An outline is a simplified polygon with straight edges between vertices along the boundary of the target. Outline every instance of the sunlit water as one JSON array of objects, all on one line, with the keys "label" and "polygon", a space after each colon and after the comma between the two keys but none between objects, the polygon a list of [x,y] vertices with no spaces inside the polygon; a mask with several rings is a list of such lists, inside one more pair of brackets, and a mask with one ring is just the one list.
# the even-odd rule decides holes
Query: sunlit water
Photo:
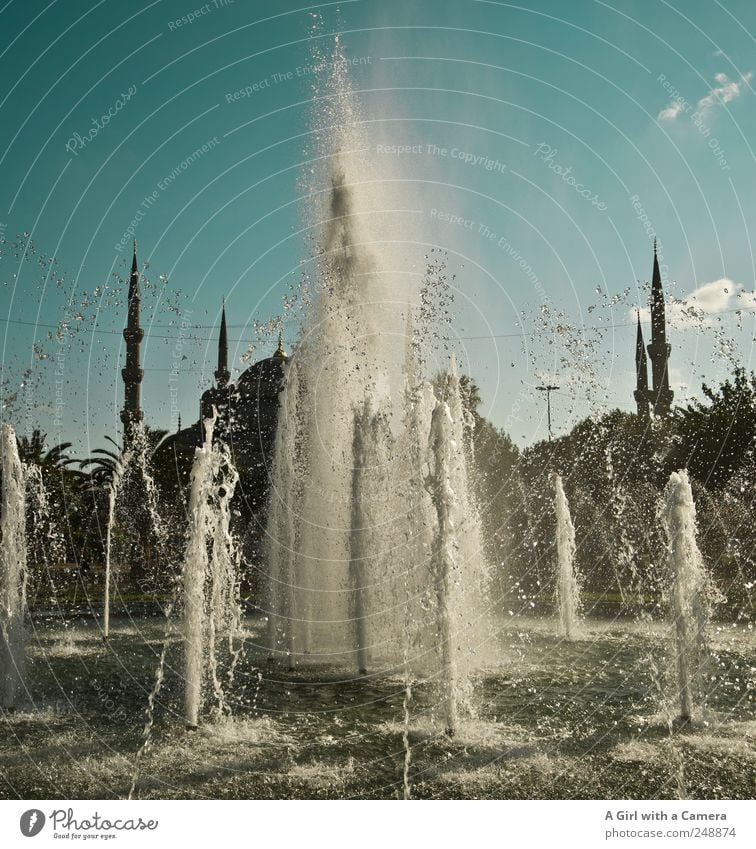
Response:
[{"label": "sunlit water", "polygon": [[[183,559],[183,595],[170,617],[113,618],[109,643],[101,641],[103,620],[32,614],[26,652],[21,625],[23,587],[17,559],[4,555],[2,570],[19,637],[8,656],[28,671],[0,714],[0,770],[4,796],[33,798],[184,797],[207,798],[580,798],[753,797],[756,760],[754,706],[756,638],[752,629],[693,617],[699,566],[688,550],[695,541],[692,505],[685,496],[683,547],[671,545],[677,578],[674,612],[668,623],[639,624],[629,619],[600,620],[589,610],[576,630],[579,605],[574,533],[563,491],[555,503],[562,617],[488,617],[492,600],[476,498],[468,475],[471,427],[454,361],[446,368],[445,325],[433,328],[447,311],[441,267],[431,262],[425,278],[408,291],[386,211],[381,174],[370,171],[358,151],[366,147],[342,62],[335,62],[320,124],[334,129],[320,140],[327,174],[313,180],[313,216],[323,220],[312,302],[294,359],[287,365],[273,468],[262,604],[270,615],[237,619],[236,548],[230,533],[231,484],[218,482],[220,457],[208,441],[195,469],[190,546]],[[694,721],[681,725],[679,660],[693,633],[706,637],[706,675],[697,675]],[[145,519],[153,527],[162,566],[170,553],[155,504],[151,480],[144,467],[135,469],[148,511],[123,517],[121,531]],[[116,487],[111,490],[109,531],[117,520]],[[593,369],[590,356],[580,353],[574,369]],[[619,532],[620,546],[631,565],[632,553]],[[20,530],[24,516],[4,511]],[[230,651],[215,651],[230,633]]]},{"label": "sunlit water", "polygon": [[[183,660],[180,634],[168,632],[165,619],[113,620],[111,642],[103,646],[99,627],[89,620],[69,628],[37,616],[30,629],[29,678],[33,701],[26,709],[1,714],[0,761],[4,795],[31,798],[126,797],[132,782],[135,755],[141,745],[145,708],[166,634],[169,640],[164,667],[165,680],[156,702],[151,748],[142,755],[134,797],[311,798],[400,798],[404,795],[404,675],[374,657],[375,672],[360,679],[326,663],[311,662],[290,672],[286,664],[269,663],[264,617],[245,617],[245,649],[230,699],[233,718],[204,722],[196,732],[186,732],[183,719]],[[678,726],[659,693],[654,668],[666,664],[669,625],[641,625],[625,620],[585,620],[584,639],[567,641],[556,636],[554,618],[506,618],[489,645],[481,646],[474,683],[475,718],[461,718],[455,738],[446,737],[441,688],[435,680],[414,680],[406,736],[412,753],[407,777],[413,798],[676,798],[683,787],[690,798],[753,798],[756,761],[756,724],[754,720],[756,634],[745,626],[713,625],[714,681],[709,693],[707,713],[691,725]]]}]

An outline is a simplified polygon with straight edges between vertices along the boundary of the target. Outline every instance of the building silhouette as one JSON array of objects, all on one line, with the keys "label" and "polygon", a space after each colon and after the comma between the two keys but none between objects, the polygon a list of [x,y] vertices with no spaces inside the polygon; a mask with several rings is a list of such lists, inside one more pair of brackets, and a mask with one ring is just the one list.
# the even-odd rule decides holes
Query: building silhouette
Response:
[{"label": "building silhouette", "polygon": [[128,446],[132,439],[134,426],[143,420],[143,412],[141,408],[141,385],[144,375],[140,359],[140,348],[144,333],[140,325],[140,308],[141,304],[140,281],[137,258],[137,245],[134,239],[133,248],[133,256],[128,291],[127,322],[122,334],[126,344],[126,363],[121,373],[124,384],[124,406],[120,414],[123,427],[123,439],[124,449]]},{"label": "building silhouette", "polygon": [[[267,499],[278,412],[278,400],[287,358],[280,333],[277,348],[273,355],[255,363],[244,371],[233,383],[228,365],[228,338],[225,300],[222,309],[214,383],[200,396],[197,421],[182,429],[180,417],[177,431],[166,436],[154,452],[153,467],[164,495],[174,491],[178,498],[188,483],[195,452],[204,442],[205,430],[204,421],[216,413],[213,442],[223,441],[229,448],[240,480],[237,489],[239,509],[247,520],[254,517],[262,521]],[[121,413],[124,449],[129,445],[135,425],[145,419],[141,404],[141,384],[144,374],[140,359],[140,345],[145,333],[140,325],[140,306],[139,275],[135,242],[129,286],[127,322],[123,332],[126,343],[126,364],[122,371],[124,386],[124,406]]]},{"label": "building silhouette", "polygon": [[[651,343],[645,348],[639,313],[637,320],[636,347],[636,388],[634,393],[638,416],[648,417],[651,411],[657,417],[664,417],[670,414],[673,397],[673,393],[669,385],[669,361],[671,346],[667,341],[665,306],[657,252],[657,243],[654,239],[653,258],[653,266],[650,301],[651,321]],[[648,363],[649,359],[651,364],[651,387],[648,378]]]}]

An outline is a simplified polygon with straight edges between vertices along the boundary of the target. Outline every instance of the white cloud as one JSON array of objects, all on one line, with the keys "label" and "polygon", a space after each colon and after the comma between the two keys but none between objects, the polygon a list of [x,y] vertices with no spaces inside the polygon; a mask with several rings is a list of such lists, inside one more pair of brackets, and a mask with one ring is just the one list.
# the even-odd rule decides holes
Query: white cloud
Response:
[{"label": "white cloud", "polygon": [[664,121],[673,121],[684,111],[684,102],[679,100],[671,102],[666,108],[660,111],[657,117],[657,120]]},{"label": "white cloud", "polygon": [[697,102],[698,110],[702,112],[706,111],[718,103],[726,104],[730,102],[740,95],[744,84],[746,84],[752,79],[752,72],[749,71],[738,80],[730,80],[727,75],[721,72],[716,74],[714,79],[717,84],[702,98]]},{"label": "white cloud", "polygon": [[[671,326],[682,327],[700,327],[714,324],[722,314],[734,310],[746,307],[744,286],[725,277],[718,280],[702,284],[683,299],[672,298],[667,302],[666,309],[667,320]],[[650,311],[647,306],[640,310],[641,320],[650,323]]]},{"label": "white cloud", "polygon": [[[712,86],[708,93],[697,102],[697,113],[704,114],[716,105],[729,103],[739,96],[753,77],[753,73],[749,71],[737,80],[730,80],[726,74],[722,72],[715,74],[714,79],[716,85]],[[673,122],[683,113],[692,115],[694,111],[692,105],[680,95],[678,91],[666,85],[675,98],[657,114],[657,120],[663,122]]]}]

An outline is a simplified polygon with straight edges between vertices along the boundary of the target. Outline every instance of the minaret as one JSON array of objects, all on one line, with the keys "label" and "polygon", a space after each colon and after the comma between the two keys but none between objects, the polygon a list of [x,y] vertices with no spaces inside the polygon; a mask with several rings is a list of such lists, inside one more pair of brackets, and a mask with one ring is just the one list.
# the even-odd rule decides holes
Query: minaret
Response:
[{"label": "minaret", "polygon": [[140,325],[140,299],[139,274],[135,239],[133,249],[133,256],[128,293],[127,324],[123,332],[124,339],[126,343],[126,366],[121,370],[124,383],[124,406],[120,415],[123,426],[123,442],[125,448],[131,440],[134,426],[143,420],[143,412],[141,408],[141,383],[144,373],[140,363],[140,346],[144,333]]},{"label": "minaret", "polygon": [[225,306],[225,300],[223,300],[222,313],[218,349],[218,367],[214,374],[218,388],[223,388],[229,383],[230,375],[227,365],[228,361],[228,345]]},{"label": "minaret", "polygon": [[274,358],[281,359],[288,359],[288,356],[285,351],[283,347],[283,338],[282,331],[279,331],[277,348],[273,355]]},{"label": "minaret", "polygon": [[634,395],[637,405],[637,413],[639,417],[647,418],[649,415],[649,398],[648,381],[647,358],[642,331],[640,320],[640,314],[638,310],[637,315],[636,356],[636,388]]},{"label": "minaret", "polygon": [[648,354],[651,362],[652,378],[652,386],[650,399],[655,415],[662,417],[669,414],[673,397],[673,393],[669,387],[668,365],[671,348],[666,339],[666,326],[664,298],[658,261],[656,239],[654,239],[654,255],[651,296],[651,343],[648,347]]},{"label": "minaret", "polygon": [[221,437],[228,425],[229,397],[232,388],[230,384],[230,373],[228,367],[228,344],[227,329],[224,298],[222,306],[221,322],[219,335],[217,368],[214,373],[215,385],[204,392],[200,400],[200,422],[204,441],[205,435],[204,421],[212,416],[214,407],[218,414],[218,419],[215,426],[214,437]]}]

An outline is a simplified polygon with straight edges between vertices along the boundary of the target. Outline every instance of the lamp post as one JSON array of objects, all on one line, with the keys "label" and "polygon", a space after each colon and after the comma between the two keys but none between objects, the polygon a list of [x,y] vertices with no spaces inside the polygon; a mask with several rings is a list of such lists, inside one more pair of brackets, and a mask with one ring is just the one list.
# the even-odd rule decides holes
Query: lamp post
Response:
[{"label": "lamp post", "polygon": [[558,385],[545,384],[545,385],[535,387],[539,391],[543,391],[546,393],[547,405],[547,415],[548,437],[548,441],[551,442],[552,438],[551,413],[550,402],[550,396],[551,392],[560,389]]}]

